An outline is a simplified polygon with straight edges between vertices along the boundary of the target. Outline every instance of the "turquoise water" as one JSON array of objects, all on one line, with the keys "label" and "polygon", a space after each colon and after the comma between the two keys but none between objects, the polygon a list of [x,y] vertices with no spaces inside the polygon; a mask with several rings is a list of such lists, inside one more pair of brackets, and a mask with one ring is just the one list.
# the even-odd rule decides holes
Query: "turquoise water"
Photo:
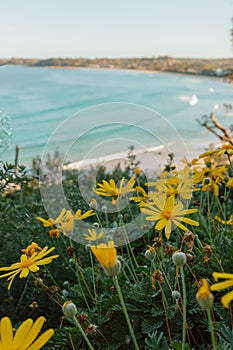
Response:
[{"label": "turquoise water", "polygon": [[[200,127],[196,120],[202,115],[215,111],[221,122],[227,126],[233,123],[233,111],[226,112],[223,107],[224,103],[233,104],[233,86],[219,80],[181,75],[161,73],[144,73],[133,71],[101,70],[83,69],[53,69],[17,66],[1,66],[0,71],[0,110],[11,117],[12,136],[10,148],[6,151],[0,153],[0,158],[9,161],[14,161],[14,145],[20,145],[20,161],[29,163],[34,156],[41,155],[51,135],[60,124],[76,113],[93,106],[106,103],[121,102],[140,105],[158,112],[171,123],[182,139],[189,152],[193,154],[200,152],[211,142],[217,142],[216,138]],[[169,134],[169,142],[177,138],[171,127],[166,128],[166,122],[154,119],[152,111],[148,109],[148,115],[139,107],[140,112],[136,117],[137,111],[130,107],[127,111],[126,122],[130,121],[131,127],[121,127],[125,117],[121,115],[120,122],[116,116],[118,111],[109,116],[109,104],[92,113],[82,112],[79,119],[75,119],[75,125],[70,124],[57,130],[55,139],[51,141],[53,147],[59,146],[60,151],[66,150],[70,147],[70,155],[66,155],[68,161],[76,161],[81,159],[92,150],[90,157],[102,154],[98,147],[106,139],[130,139],[140,143],[147,147],[152,147],[160,144],[153,141],[153,137],[148,137],[148,133],[143,133],[132,125],[136,125],[151,131],[155,135],[162,138],[165,134]],[[114,148],[109,144],[104,148],[106,154],[121,152],[125,142],[113,142]],[[74,134],[80,135],[85,134],[78,142],[74,142]],[[69,139],[73,142],[72,147],[67,143]],[[104,123],[99,128],[95,125]]]}]

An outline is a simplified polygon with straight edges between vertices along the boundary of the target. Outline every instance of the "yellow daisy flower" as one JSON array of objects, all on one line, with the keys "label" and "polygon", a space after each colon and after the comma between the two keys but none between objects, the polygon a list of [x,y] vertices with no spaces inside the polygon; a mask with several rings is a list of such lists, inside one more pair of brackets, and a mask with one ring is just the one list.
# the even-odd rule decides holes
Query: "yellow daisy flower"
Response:
[{"label": "yellow daisy flower", "polygon": [[100,233],[98,233],[93,229],[88,229],[89,234],[83,234],[83,237],[89,242],[95,242],[99,240],[105,236],[105,234],[102,230]]},{"label": "yellow daisy flower", "polygon": [[74,218],[76,220],[82,220],[91,216],[96,215],[94,211],[92,210],[88,210],[90,211],[85,212],[82,214],[80,209],[76,211]]},{"label": "yellow daisy flower", "polygon": [[229,155],[233,155],[233,145],[229,144],[224,144],[220,149],[212,150],[205,152],[199,155],[199,158],[203,158],[207,156],[213,156],[211,155],[218,156],[219,156],[223,154]]},{"label": "yellow daisy flower", "polygon": [[41,349],[54,334],[54,330],[50,329],[46,331],[37,338],[45,321],[45,318],[41,316],[33,324],[33,320],[29,318],[23,322],[17,330],[15,334],[12,328],[12,324],[10,318],[6,317],[3,317],[0,322],[0,339],[1,337],[0,346],[0,350],[36,350]]},{"label": "yellow daisy flower", "polygon": [[117,261],[117,257],[116,259],[117,253],[115,246],[114,248],[114,243],[113,241],[109,241],[108,244],[102,243],[96,246],[92,246],[91,249],[96,258],[103,267],[106,268],[106,269],[115,265]]},{"label": "yellow daisy flower", "polygon": [[57,228],[57,227],[65,232],[71,232],[73,231],[74,223],[74,215],[73,215],[71,210],[66,210],[64,207],[61,212],[57,218],[56,219],[50,218],[47,220],[44,219],[40,217],[37,217],[37,221],[38,220],[42,222],[44,227],[50,227]]},{"label": "yellow daisy flower", "polygon": [[36,253],[38,254],[42,249],[37,243],[33,242],[25,249],[20,250],[25,254],[30,257],[34,254],[32,253]]},{"label": "yellow daisy flower", "polygon": [[58,257],[60,255],[54,255],[47,257],[45,257],[55,249],[55,247],[50,248],[49,250],[47,246],[46,245],[39,253],[35,252],[33,253],[31,257],[29,257],[25,254],[21,254],[20,262],[17,262],[10,265],[12,266],[6,267],[2,267],[1,266],[0,271],[10,271],[0,276],[0,278],[7,277],[9,282],[8,289],[9,290],[16,275],[20,274],[19,278],[25,278],[28,276],[29,272],[34,272],[34,273],[38,271],[40,265],[46,265],[52,262],[53,259]]},{"label": "yellow daisy flower", "polygon": [[67,211],[64,207],[61,212],[57,218],[55,219],[50,218],[47,220],[44,219],[40,217],[36,217],[36,219],[42,222],[44,227],[49,227],[53,226],[60,225],[63,220],[65,215]]},{"label": "yellow daisy flower", "polygon": [[37,217],[38,220],[42,222],[44,227],[52,227],[52,231],[51,229],[50,234],[51,237],[55,236],[56,238],[60,238],[59,232],[56,230],[61,230],[64,232],[72,232],[74,228],[74,221],[77,220],[82,220],[90,216],[95,215],[95,214],[92,209],[82,214],[80,209],[76,211],[75,215],[73,215],[71,210],[66,210],[64,207],[59,215],[56,219],[50,218],[46,220],[40,217]]},{"label": "yellow daisy flower", "polygon": [[180,228],[185,231],[189,230],[181,223],[183,222],[195,226],[199,226],[198,222],[189,218],[183,217],[188,214],[195,213],[198,209],[184,209],[182,203],[180,202],[175,203],[175,196],[166,197],[166,195],[162,195],[164,196],[159,196],[155,197],[153,203],[147,203],[144,208],[140,208],[141,212],[147,215],[146,220],[151,221],[158,221],[154,229],[161,230],[165,227],[165,236],[169,239],[172,230],[174,225]]},{"label": "yellow daisy flower", "polygon": [[[213,291],[222,290],[231,287],[233,287],[233,274],[229,273],[224,273],[214,272],[213,275],[213,279],[214,277],[215,281],[218,281],[218,279],[226,279],[226,281],[220,282],[214,284],[210,287],[211,291]],[[228,308],[230,303],[233,299],[233,290],[229,292],[222,297],[221,300],[222,303],[225,308]]]},{"label": "yellow daisy flower", "polygon": [[94,189],[95,192],[99,195],[105,196],[112,197],[112,204],[114,205],[118,204],[118,202],[121,196],[123,197],[128,193],[134,191],[135,177],[133,177],[127,182],[125,186],[124,187],[125,178],[123,177],[120,182],[120,184],[119,189],[116,185],[115,181],[112,179],[108,182],[104,180],[103,179],[102,184],[98,183],[99,188]]}]

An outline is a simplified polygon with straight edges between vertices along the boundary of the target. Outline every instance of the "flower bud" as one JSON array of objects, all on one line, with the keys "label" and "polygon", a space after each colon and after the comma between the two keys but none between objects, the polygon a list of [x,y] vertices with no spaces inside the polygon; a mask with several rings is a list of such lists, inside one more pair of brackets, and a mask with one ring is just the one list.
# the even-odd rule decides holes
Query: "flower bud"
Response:
[{"label": "flower bud", "polygon": [[173,262],[176,266],[181,267],[186,264],[187,259],[185,254],[182,252],[175,252],[172,257]]},{"label": "flower bud", "polygon": [[197,300],[201,308],[205,310],[211,309],[213,304],[214,298],[213,294],[210,291],[208,282],[206,279],[202,279],[202,284],[198,290],[198,291],[196,295]]},{"label": "flower bud", "polygon": [[95,228],[99,228],[99,226],[100,226],[98,222],[95,222],[91,225]]},{"label": "flower bud", "polygon": [[85,247],[86,251],[89,251],[87,252],[91,251],[91,244],[86,244]]},{"label": "flower bud", "polygon": [[104,268],[104,270],[108,277],[109,276],[113,277],[119,274],[121,269],[121,262],[118,260],[116,260],[116,264],[113,265],[106,268]]},{"label": "flower bud", "polygon": [[172,292],[172,298],[177,301],[178,299],[179,301],[180,296],[180,292],[176,290],[175,290],[173,291]]},{"label": "flower bud", "polygon": [[66,301],[63,305],[62,309],[63,313],[65,316],[65,317],[69,318],[73,318],[77,313],[77,309],[75,304],[70,301]]},{"label": "flower bud", "polygon": [[67,289],[62,289],[62,294],[64,297],[68,297],[69,293]]},{"label": "flower bud", "polygon": [[101,207],[101,211],[105,213],[107,213],[108,209],[107,206],[104,205]]},{"label": "flower bud", "polygon": [[96,210],[98,206],[97,201],[93,198],[92,198],[90,203],[89,204],[89,205],[91,208]]},{"label": "flower bud", "polygon": [[146,250],[145,255],[146,259],[150,260],[151,261],[155,258],[156,254],[155,248],[154,247],[150,247],[148,248],[150,249]]},{"label": "flower bud", "polygon": [[71,284],[67,281],[64,281],[63,283],[63,287],[67,289],[69,289],[70,285]]}]

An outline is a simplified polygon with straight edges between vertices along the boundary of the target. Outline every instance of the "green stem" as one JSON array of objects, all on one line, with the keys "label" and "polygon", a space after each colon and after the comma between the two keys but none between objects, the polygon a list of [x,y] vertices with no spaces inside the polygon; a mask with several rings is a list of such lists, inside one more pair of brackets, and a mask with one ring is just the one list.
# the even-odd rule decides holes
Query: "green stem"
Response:
[{"label": "green stem", "polygon": [[213,345],[213,350],[217,350],[216,342],[215,341],[214,328],[212,319],[211,314],[211,313],[210,309],[206,309],[207,314],[208,318],[209,326],[211,335],[212,347]]},{"label": "green stem", "polygon": [[94,350],[94,349],[89,340],[86,334],[82,328],[76,317],[77,316],[73,316],[73,319],[75,323],[82,335],[88,345],[89,349]]},{"label": "green stem", "polygon": [[187,298],[186,293],[185,278],[184,273],[183,266],[180,266],[181,279],[182,283],[182,289],[183,307],[183,322],[182,339],[182,350],[185,350],[186,340],[186,308]]},{"label": "green stem", "polygon": [[230,155],[228,153],[227,155],[231,169],[233,170],[233,166],[232,162],[230,158]]},{"label": "green stem", "polygon": [[29,284],[30,274],[29,274],[24,287],[23,292],[22,292],[16,308],[15,311],[16,314],[18,310],[24,297],[27,290],[28,284]]},{"label": "green stem", "polygon": [[117,277],[117,275],[115,276],[113,276],[113,278],[118,294],[121,305],[124,313],[125,317],[129,330],[129,331],[131,335],[135,350],[140,350],[135,336],[134,333],[129,317],[126,307],[121,290]]},{"label": "green stem", "polygon": [[92,279],[93,285],[94,297],[97,304],[97,294],[95,282],[95,274],[93,260],[92,252],[90,251],[91,268],[92,270]]}]

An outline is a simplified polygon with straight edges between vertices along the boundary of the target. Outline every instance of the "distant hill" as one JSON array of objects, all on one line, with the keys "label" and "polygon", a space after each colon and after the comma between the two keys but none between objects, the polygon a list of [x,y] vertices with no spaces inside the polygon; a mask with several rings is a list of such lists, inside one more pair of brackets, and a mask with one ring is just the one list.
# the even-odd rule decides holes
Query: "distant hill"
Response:
[{"label": "distant hill", "polygon": [[19,65],[23,65],[41,67],[79,68],[89,67],[87,68],[92,68],[124,69],[156,71],[172,72],[196,75],[223,77],[229,79],[233,79],[233,59],[208,59],[176,58],[165,56],[160,57],[153,57],[149,58],[145,57],[139,58],[98,58],[94,59],[82,58],[74,58],[76,59],[67,58],[31,59],[16,58],[6,59],[0,59],[0,65],[10,64]]}]

